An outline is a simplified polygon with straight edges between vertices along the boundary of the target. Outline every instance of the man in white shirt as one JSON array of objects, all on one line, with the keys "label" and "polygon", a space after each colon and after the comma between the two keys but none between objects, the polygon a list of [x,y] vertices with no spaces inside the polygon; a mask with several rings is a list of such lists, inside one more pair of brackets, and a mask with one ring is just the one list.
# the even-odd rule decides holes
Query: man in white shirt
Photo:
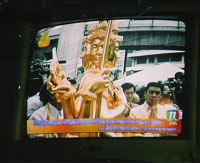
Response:
[{"label": "man in white shirt", "polygon": [[[58,103],[54,94],[51,94],[49,91],[48,100],[47,105],[43,106],[34,112],[33,113],[30,117],[29,120],[49,120],[62,119],[64,118],[63,109],[61,103]],[[54,133],[56,134],[31,134],[30,137],[33,138],[37,137],[54,138],[58,138],[58,134]]]},{"label": "man in white shirt", "polygon": [[167,112],[169,109],[173,109],[176,110],[172,105],[168,105],[166,104],[160,105],[159,102],[162,96],[162,94],[163,88],[161,84],[153,82],[152,82],[148,84],[146,90],[146,100],[143,104],[131,109],[129,116],[133,118],[140,118],[157,119],[166,119],[167,117]]},{"label": "man in white shirt", "polygon": [[43,106],[46,105],[46,104],[49,100],[49,91],[47,89],[47,85],[46,83],[42,85],[40,92],[39,92],[33,96],[28,98],[27,103],[27,119],[29,119],[33,112],[34,112],[39,109]]},{"label": "man in white shirt", "polygon": [[[161,84],[153,82],[152,82],[148,84],[146,88],[146,100],[143,104],[131,109],[129,116],[129,117],[133,118],[137,118],[154,119],[167,119],[167,111],[170,110],[177,110],[176,108],[171,105],[163,104],[164,105],[159,104],[159,102],[162,96],[163,88]],[[164,134],[156,133],[128,133],[127,136],[131,136],[148,137],[159,137],[163,135]],[[167,134],[168,136],[171,135],[177,135],[175,134]],[[164,135],[166,135],[165,133]]]},{"label": "man in white shirt", "polygon": [[135,86],[131,83],[123,83],[121,86],[126,97],[127,101],[127,103],[130,107],[131,108],[138,106],[139,105],[135,103],[136,101],[139,102],[140,98],[139,100],[139,96],[135,93]]},{"label": "man in white shirt", "polygon": [[[61,96],[64,94],[60,93],[57,92],[59,92],[59,88],[57,91],[53,91],[51,90],[49,85],[53,82],[51,81],[53,77],[51,75],[50,78],[48,80],[47,84],[44,85],[40,93],[41,98],[42,96],[42,101],[44,101],[44,106],[41,107],[37,110],[33,112],[29,119],[30,120],[49,120],[60,119],[64,119],[64,114],[62,105]],[[64,79],[66,80],[65,77]]]},{"label": "man in white shirt", "polygon": [[61,108],[60,110],[58,109],[53,105],[49,102],[47,104],[39,109],[33,113],[29,119],[30,120],[48,120],[59,119],[63,119],[63,109]]},{"label": "man in white shirt", "polygon": [[[52,93],[47,90],[46,99],[48,101],[45,105],[41,107],[37,110],[30,116],[29,120],[49,120],[58,119],[62,119],[64,118],[63,114],[63,110],[61,102],[58,102],[58,101],[54,93]],[[47,87],[45,88],[47,89]]]},{"label": "man in white shirt", "polygon": [[34,112],[38,109],[43,106],[43,103],[40,99],[40,97],[39,92],[33,96],[28,98],[27,103],[27,117],[29,118],[33,112]]}]

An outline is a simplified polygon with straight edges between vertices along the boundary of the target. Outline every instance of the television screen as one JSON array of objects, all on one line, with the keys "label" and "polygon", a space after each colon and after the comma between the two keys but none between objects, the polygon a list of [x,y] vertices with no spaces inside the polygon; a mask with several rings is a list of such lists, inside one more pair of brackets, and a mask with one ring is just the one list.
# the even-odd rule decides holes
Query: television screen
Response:
[{"label": "television screen", "polygon": [[182,131],[182,122],[184,110],[183,95],[184,95],[185,53],[185,35],[186,25],[183,21],[172,18],[159,18],[154,17],[150,18],[136,17],[138,18],[111,20],[89,21],[64,24],[46,27],[38,30],[35,40],[30,66],[27,100],[27,135],[31,138],[69,138],[92,137],[164,137],[168,136],[173,137],[177,137]]}]

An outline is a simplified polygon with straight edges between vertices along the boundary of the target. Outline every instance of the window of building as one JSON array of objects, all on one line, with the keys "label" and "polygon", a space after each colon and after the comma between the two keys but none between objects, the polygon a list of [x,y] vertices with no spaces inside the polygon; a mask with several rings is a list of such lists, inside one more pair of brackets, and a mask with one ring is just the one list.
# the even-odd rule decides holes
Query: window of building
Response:
[{"label": "window of building", "polygon": [[158,55],[158,62],[169,62],[169,55],[167,53],[166,55],[162,54],[163,55]]},{"label": "window of building", "polygon": [[88,24],[85,24],[84,35],[85,36],[87,36],[89,33]]},{"label": "window of building", "polygon": [[141,56],[143,57],[138,57],[137,60],[137,64],[145,64],[147,60],[147,56]]},{"label": "window of building", "polygon": [[49,53],[44,53],[46,60],[48,60],[52,59],[52,52],[47,52]]},{"label": "window of building", "polygon": [[149,56],[149,63],[154,63],[155,57],[156,56]]},{"label": "window of building", "polygon": [[171,62],[180,62],[182,59],[182,54],[173,54],[171,57]]},{"label": "window of building", "polygon": [[58,43],[58,39],[52,39],[50,42],[50,46],[52,47],[56,47],[57,50]]},{"label": "window of building", "polygon": [[126,67],[131,67],[132,65],[132,58],[127,58],[126,65]]},{"label": "window of building", "polygon": [[54,39],[50,40],[50,45],[47,47],[40,49],[40,50],[44,55],[47,61],[48,60],[52,59],[52,49],[55,47],[57,50],[58,43],[58,39]]}]

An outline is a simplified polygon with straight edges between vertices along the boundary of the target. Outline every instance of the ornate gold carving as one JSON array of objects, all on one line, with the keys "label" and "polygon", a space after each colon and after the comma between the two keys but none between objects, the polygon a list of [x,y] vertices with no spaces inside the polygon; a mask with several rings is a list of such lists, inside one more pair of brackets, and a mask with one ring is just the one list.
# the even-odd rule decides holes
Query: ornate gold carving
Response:
[{"label": "ornate gold carving", "polygon": [[[96,25],[89,31],[89,35],[83,41],[84,45],[83,50],[81,57],[83,61],[83,65],[85,68],[87,70],[80,83],[78,91],[86,93],[81,95],[83,96],[78,96],[76,100],[77,106],[79,106],[79,111],[83,114],[79,114],[79,118],[89,118],[94,117],[92,118],[99,117],[104,118],[104,111],[112,112],[113,118],[115,117],[122,116],[125,112],[126,107],[125,101],[121,96],[123,93],[122,89],[114,86],[113,81],[109,78],[110,70],[107,68],[115,67],[118,57],[119,43],[122,42],[123,38],[117,35],[118,31],[117,27],[111,22],[103,21]],[[91,97],[95,97],[93,96],[96,95],[98,99],[92,98],[96,100],[96,106],[93,102],[89,105],[85,105],[86,101],[91,100]],[[86,114],[82,112],[89,112],[94,115],[92,115],[85,117]],[[88,110],[94,110],[91,112]],[[93,106],[93,108],[90,107]]]},{"label": "ornate gold carving", "polygon": [[[92,66],[98,69],[99,68],[101,68],[101,65],[103,61],[103,58],[105,47],[106,36],[108,28],[108,22],[106,21],[102,21],[101,24],[99,24],[94,27],[89,31],[89,35],[85,38],[83,42],[84,44],[83,49],[83,53],[81,56],[81,57],[83,60],[83,65],[86,69],[90,69]],[[104,68],[108,68],[115,67],[118,59],[119,57],[118,53],[119,47],[119,43],[123,41],[123,37],[117,35],[118,31],[118,29],[113,23],[111,26],[111,32],[109,37],[110,37],[108,44],[108,48],[105,60],[104,67]]]},{"label": "ornate gold carving", "polygon": [[[101,118],[105,118],[112,117],[110,118],[123,117],[127,112],[127,107],[125,97],[121,88],[114,85],[109,75],[111,71],[107,68],[115,67],[118,57],[119,43],[123,40],[121,36],[117,36],[118,30],[112,22],[103,21],[97,25],[89,31],[89,35],[84,39],[83,44],[84,42],[83,51],[81,57],[83,61],[83,65],[87,71],[82,78],[77,91],[67,79],[63,71],[61,71],[61,67],[57,61],[53,61],[50,66],[50,76],[47,83],[50,92],[56,96],[57,102],[61,102],[65,113],[65,118],[88,118],[90,119],[98,117]],[[91,136],[91,134],[86,134],[86,135]],[[94,136],[97,134],[92,134]]]}]

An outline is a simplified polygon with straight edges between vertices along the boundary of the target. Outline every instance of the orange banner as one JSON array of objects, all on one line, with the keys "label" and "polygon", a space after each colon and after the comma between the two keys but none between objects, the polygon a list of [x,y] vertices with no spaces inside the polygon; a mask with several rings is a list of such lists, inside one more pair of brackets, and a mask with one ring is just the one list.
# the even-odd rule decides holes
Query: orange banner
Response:
[{"label": "orange banner", "polygon": [[37,120],[33,121],[34,120],[28,120],[27,123],[27,133],[29,134],[33,134],[58,133],[79,132],[125,132],[156,133],[180,133],[181,131],[181,126],[182,122],[181,120],[173,121],[157,119],[158,120],[132,119],[67,119],[63,120],[49,120],[41,121]]}]

